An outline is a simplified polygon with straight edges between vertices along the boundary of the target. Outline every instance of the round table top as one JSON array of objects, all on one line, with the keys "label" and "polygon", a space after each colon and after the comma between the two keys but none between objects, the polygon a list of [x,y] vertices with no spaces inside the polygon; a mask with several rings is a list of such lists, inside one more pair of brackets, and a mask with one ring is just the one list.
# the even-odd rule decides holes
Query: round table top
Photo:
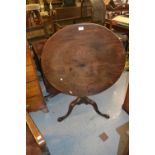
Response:
[{"label": "round table top", "polygon": [[123,71],[125,63],[125,55],[123,46],[119,39],[109,30],[103,26],[91,23],[81,23],[67,26],[62,29],[58,31],[52,36],[48,40],[45,45],[43,51],[41,58],[42,69],[45,76],[49,83],[57,89],[66,94],[69,94],[75,96],[87,96],[96,94],[108,88],[114,84],[118,79]]}]

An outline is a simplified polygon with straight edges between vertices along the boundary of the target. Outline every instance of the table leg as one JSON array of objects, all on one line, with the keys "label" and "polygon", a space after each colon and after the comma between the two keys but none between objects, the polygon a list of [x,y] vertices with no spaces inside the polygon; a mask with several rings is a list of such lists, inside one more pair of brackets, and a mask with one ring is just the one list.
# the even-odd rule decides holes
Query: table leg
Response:
[{"label": "table leg", "polygon": [[97,102],[95,102],[87,97],[83,97],[85,98],[83,99],[85,104],[89,104],[93,106],[94,110],[100,115],[106,118],[106,119],[110,118],[110,116],[106,114],[104,114],[100,112],[96,103]]},{"label": "table leg", "polygon": [[104,114],[100,112],[96,103],[97,102],[95,102],[87,97],[77,97],[75,100],[70,103],[68,111],[66,114],[66,115],[63,116],[58,118],[59,123],[60,122],[64,120],[65,118],[69,116],[75,106],[75,105],[79,105],[83,103],[87,105],[89,104],[93,106],[94,110],[100,115],[106,118],[106,119],[110,118],[110,116],[106,114]]},{"label": "table leg", "polygon": [[69,115],[72,111],[75,105],[80,103],[80,98],[76,98],[75,100],[70,103],[69,108],[67,114],[63,116],[58,118],[59,123],[60,122],[64,120],[65,118],[69,116]]}]

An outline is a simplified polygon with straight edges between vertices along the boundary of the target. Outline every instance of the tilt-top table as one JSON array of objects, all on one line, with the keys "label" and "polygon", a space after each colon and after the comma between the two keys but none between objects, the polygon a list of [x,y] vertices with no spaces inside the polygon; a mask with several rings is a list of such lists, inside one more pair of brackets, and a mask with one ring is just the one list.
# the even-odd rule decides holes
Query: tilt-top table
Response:
[{"label": "tilt-top table", "polygon": [[103,26],[91,23],[81,23],[67,26],[62,29],[58,31],[52,36],[48,40],[45,45],[43,51],[41,58],[42,70],[49,83],[57,89],[66,94],[77,96],[75,100],[70,103],[69,109],[66,115],[62,117],[58,118],[58,122],[64,120],[71,112],[74,106],[78,105],[83,103],[92,105],[95,111],[100,115],[106,118],[109,118],[109,115],[103,114],[99,111],[96,103],[92,100],[86,96],[93,95],[99,93],[113,85],[118,79],[123,71],[125,63],[125,58],[124,49],[122,44],[116,36],[109,30]]}]

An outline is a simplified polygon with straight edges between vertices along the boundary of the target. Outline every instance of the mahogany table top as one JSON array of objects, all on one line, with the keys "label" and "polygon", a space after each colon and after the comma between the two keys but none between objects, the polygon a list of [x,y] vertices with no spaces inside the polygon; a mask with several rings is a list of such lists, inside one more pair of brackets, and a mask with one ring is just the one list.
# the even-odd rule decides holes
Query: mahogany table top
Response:
[{"label": "mahogany table top", "polygon": [[41,58],[42,69],[44,74],[49,82],[52,86],[66,94],[69,94],[75,96],[87,96],[96,94],[108,88],[114,84],[118,79],[123,71],[125,63],[125,55],[123,46],[119,39],[109,30],[103,26],[91,23],[81,23],[67,26],[62,29],[58,31],[52,36],[48,40],[45,45],[43,51]]}]

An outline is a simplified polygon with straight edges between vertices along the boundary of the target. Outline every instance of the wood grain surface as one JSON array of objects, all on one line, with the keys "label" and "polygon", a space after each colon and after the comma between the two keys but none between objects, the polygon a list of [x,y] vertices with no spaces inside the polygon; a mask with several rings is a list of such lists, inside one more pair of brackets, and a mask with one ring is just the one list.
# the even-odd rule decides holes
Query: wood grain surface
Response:
[{"label": "wood grain surface", "polygon": [[67,94],[75,96],[84,96],[93,95],[98,93],[110,87],[117,81],[121,74],[124,68],[125,62],[125,56],[124,49],[122,44],[116,36],[109,30],[103,26],[91,23],[81,23],[67,26],[57,32],[51,37],[49,38],[44,47],[43,52],[41,57],[41,61],[42,67],[44,74],[49,82],[57,89]]}]

